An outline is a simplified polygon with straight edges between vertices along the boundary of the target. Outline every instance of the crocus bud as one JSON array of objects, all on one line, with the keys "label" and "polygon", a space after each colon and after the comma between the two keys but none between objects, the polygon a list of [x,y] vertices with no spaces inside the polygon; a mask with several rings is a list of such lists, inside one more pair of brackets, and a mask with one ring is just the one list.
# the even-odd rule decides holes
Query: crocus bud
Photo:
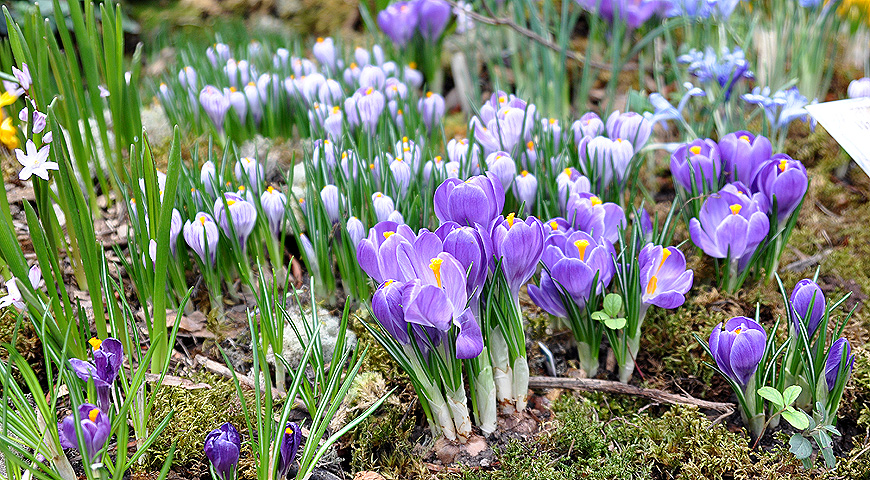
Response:
[{"label": "crocus bud", "polygon": [[562,140],[562,129],[559,120],[554,118],[546,118],[541,120],[542,129],[546,136],[552,140],[554,150],[558,151]]},{"label": "crocus bud", "polygon": [[[193,221],[186,221],[183,228],[183,235],[187,244],[200,258],[203,263],[214,265],[219,237],[218,227],[213,218],[209,214],[202,212],[198,212]],[[208,254],[208,263],[205,255]]]},{"label": "crocus bud", "polygon": [[373,65],[367,65],[362,68],[358,78],[359,86],[364,89],[371,88],[380,91],[384,89],[386,81],[386,76],[384,72],[380,67]]},{"label": "crocus bud", "polygon": [[281,479],[286,478],[287,474],[295,459],[298,450],[302,442],[302,434],[301,429],[295,422],[288,422],[284,427],[283,431],[279,431],[279,437],[280,445],[277,469],[277,478]]},{"label": "crocus bud", "polygon": [[336,186],[331,184],[326,186],[320,191],[320,196],[325,213],[332,224],[334,224],[340,221],[340,194]]},{"label": "crocus bud", "polygon": [[434,43],[440,38],[451,16],[451,6],[442,0],[420,0],[417,5],[417,9],[419,17],[418,28],[422,37],[429,43]]},{"label": "crocus bud", "polygon": [[476,223],[487,227],[500,215],[504,205],[504,191],[501,182],[491,173],[486,176],[475,176],[464,182],[455,178],[448,178],[436,189],[434,197],[434,207],[436,216],[441,222],[454,221],[462,225],[472,226]]},{"label": "crocus bud", "polygon": [[389,166],[392,177],[395,182],[399,199],[404,198],[406,194],[411,181],[411,169],[407,162],[400,157],[396,157],[390,164]]},{"label": "crocus bud", "polygon": [[[808,337],[812,338],[820,323],[825,313],[826,307],[826,301],[820,286],[810,279],[802,279],[795,286],[790,297],[790,302],[792,310],[790,315],[796,332],[799,332],[799,324],[804,324]],[[812,311],[809,310],[812,304]]]},{"label": "crocus bud", "polygon": [[726,176],[727,181],[738,181],[750,186],[758,168],[772,156],[772,147],[770,141],[764,136],[756,136],[746,131],[739,131],[725,135],[719,140],[718,145],[722,161],[723,171]]},{"label": "crocus bud", "polygon": [[393,210],[387,218],[387,221],[393,222],[399,224],[405,224],[404,219],[402,215],[398,210]]},{"label": "crocus bud", "polygon": [[348,220],[346,225],[347,231],[351,240],[352,245],[356,248],[359,243],[366,235],[366,231],[364,226],[362,222],[355,216],[351,216]]},{"label": "crocus bud", "polygon": [[595,137],[600,135],[605,130],[605,125],[598,115],[593,112],[587,112],[578,120],[573,123],[571,128],[574,135],[574,141],[577,146],[580,142],[584,137]]},{"label": "crocus bud", "polygon": [[468,273],[466,286],[468,296],[478,298],[489,271],[488,266],[490,261],[492,248],[491,241],[487,232],[478,226],[461,226],[455,222],[446,222],[434,232],[443,241],[443,250],[454,256]]},{"label": "crocus bud", "polygon": [[[111,434],[111,423],[107,415],[94,405],[86,403],[78,407],[79,421],[82,434],[81,439],[85,446],[89,464],[99,462],[98,452],[102,450]],[[79,449],[79,438],[76,433],[76,418],[71,414],[58,424],[59,437],[63,448]]]},{"label": "crocus bud", "polygon": [[271,232],[279,239],[283,229],[283,225],[286,211],[287,198],[283,193],[270,186],[261,194],[261,204],[268,221]]},{"label": "crocus bud", "polygon": [[327,105],[337,105],[345,97],[340,83],[332,79],[327,79],[324,83],[319,86],[317,96],[320,102]]},{"label": "crocus bud", "polygon": [[180,83],[183,88],[188,89],[194,90],[198,87],[197,82],[197,72],[193,67],[189,66],[185,66],[179,73],[178,78]]},{"label": "crocus bud", "polygon": [[620,186],[628,172],[634,151],[631,143],[621,139],[612,140],[605,137],[585,137],[580,143],[578,148],[581,170],[597,187],[599,191],[603,191],[615,180]]},{"label": "crocus bud", "polygon": [[380,192],[377,192],[372,195],[373,208],[378,222],[386,221],[391,213],[395,210],[395,206],[393,200],[389,197]]},{"label": "crocus bud", "polygon": [[404,48],[413,36],[417,27],[418,19],[417,6],[415,2],[400,1],[389,5],[378,13],[377,18],[377,23],[380,28],[393,42],[399,48]]},{"label": "crocus bud", "polygon": [[[825,377],[827,386],[829,391],[833,390],[836,386],[839,375],[845,369],[845,375],[850,375],[853,367],[855,357],[851,352],[851,348],[850,344],[846,338],[838,338],[832,345],[828,353],[825,364]],[[845,359],[843,358],[845,350]]]},{"label": "crocus bud", "polygon": [[204,443],[204,451],[218,477],[222,480],[233,480],[236,475],[236,470],[240,454],[241,442],[241,438],[239,433],[233,425],[229,423],[225,423],[218,428],[210,432],[206,437]]},{"label": "crocus bud", "polygon": [[353,96],[345,100],[345,111],[350,125],[362,125],[369,134],[374,134],[376,130],[381,115],[385,106],[385,98],[381,92],[370,87],[358,90]]},{"label": "crocus bud", "polygon": [[176,255],[177,247],[177,243],[178,237],[181,232],[183,225],[182,218],[180,212],[176,209],[174,207],[171,215],[170,228],[170,233],[169,237],[171,253],[174,257]]},{"label": "crocus bud", "polygon": [[408,89],[406,85],[399,80],[393,77],[390,78],[385,81],[385,92],[386,96],[389,100],[393,100],[404,99],[407,97]]},{"label": "crocus bud", "polygon": [[224,119],[230,107],[230,101],[222,91],[208,84],[200,93],[199,98],[201,104],[204,110],[216,128],[219,133],[223,133]]},{"label": "crocus bud", "polygon": [[333,107],[326,118],[323,122],[323,128],[327,135],[333,142],[337,142],[340,140],[343,129],[343,115],[339,107]]},{"label": "crocus bud", "polygon": [[251,157],[242,157],[235,165],[234,172],[237,180],[250,186],[254,194],[258,193],[260,185],[264,179],[264,168],[257,160]]},{"label": "crocus bud", "polygon": [[507,190],[511,185],[516,175],[516,163],[507,152],[501,151],[496,151],[487,156],[486,161],[488,171],[492,172],[501,183],[503,190]]},{"label": "crocus bud", "polygon": [[496,221],[491,234],[494,255],[497,260],[501,260],[500,267],[503,271],[508,283],[512,298],[517,299],[520,288],[528,282],[535,273],[543,251],[545,235],[542,224],[537,218],[530,216],[525,220],[515,218],[512,213],[505,217],[501,217]]},{"label": "crocus bud", "polygon": [[600,198],[588,193],[572,193],[567,201],[566,210],[566,218],[571,222],[574,229],[585,232],[597,240],[602,238],[614,244],[618,239],[620,228],[626,228],[626,218],[623,210],[618,204],[607,202],[602,202]]},{"label": "crocus bud", "polygon": [[649,305],[655,305],[661,308],[672,309],[681,306],[685,300],[685,295],[691,287],[693,282],[693,270],[687,270],[685,257],[681,251],[675,247],[664,247],[650,243],[645,246],[638,255],[638,260],[640,279],[640,286],[642,290],[642,303]]},{"label": "crocus bud", "polygon": [[634,151],[640,151],[646,144],[652,132],[652,123],[642,115],[634,112],[627,112],[620,114],[620,111],[615,111],[608,117],[606,126],[609,138],[626,140],[632,144]]},{"label": "crocus bud", "polygon": [[764,354],[767,338],[766,333],[762,326],[750,318],[739,316],[730,319],[724,326],[720,323],[713,329],[708,342],[710,350],[717,365],[723,373],[741,386],[744,387],[755,373]]},{"label": "crocus bud", "polygon": [[370,53],[364,48],[357,46],[354,50],[354,58],[356,64],[363,66],[367,66],[370,62]]},{"label": "crocus bud", "polygon": [[[246,200],[236,193],[228,192],[224,194],[224,198],[218,198],[216,201],[213,209],[216,221],[221,227],[225,235],[231,238],[233,237],[233,229],[240,246],[244,250],[246,247],[246,241],[256,225],[257,211],[254,204]],[[229,211],[229,215],[227,215],[224,205],[224,199],[226,200],[226,204]],[[229,222],[231,218],[232,224],[232,229]]]},{"label": "crocus bud", "polygon": [[317,38],[317,39],[313,47],[313,55],[322,65],[331,70],[335,69],[336,55],[336,50],[333,39],[330,37],[324,38]]},{"label": "crocus bud", "polygon": [[853,80],[849,85],[847,90],[847,94],[849,98],[853,98],[870,97],[870,77],[866,77],[859,79]]},{"label": "crocus bud", "polygon": [[435,126],[439,124],[445,113],[445,100],[441,95],[431,92],[427,92],[423,98],[418,101],[418,109],[424,124],[430,134]]},{"label": "crocus bud", "polygon": [[692,192],[693,184],[699,193],[708,193],[718,189],[720,172],[723,170],[718,145],[710,139],[698,139],[693,142],[681,145],[671,156],[670,168],[674,181],[687,191]]},{"label": "crocus bud", "polygon": [[243,91],[252,117],[258,126],[263,116],[263,104],[265,100],[264,96],[261,95],[260,90],[256,84],[251,82],[245,85]]},{"label": "crocus bud", "polygon": [[523,170],[520,174],[515,177],[513,188],[513,192],[518,201],[525,204],[525,211],[529,212],[533,211],[537,191],[538,183],[534,175],[525,170]]}]

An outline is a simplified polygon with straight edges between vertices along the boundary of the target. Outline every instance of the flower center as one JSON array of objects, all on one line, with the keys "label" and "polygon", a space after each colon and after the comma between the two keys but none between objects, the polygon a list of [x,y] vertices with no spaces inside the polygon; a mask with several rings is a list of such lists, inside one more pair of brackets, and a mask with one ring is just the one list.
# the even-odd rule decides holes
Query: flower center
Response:
[{"label": "flower center", "polygon": [[582,239],[584,240],[578,240],[574,242],[575,247],[577,248],[580,259],[584,260],[586,248],[591,244],[588,240]]},{"label": "flower center", "polygon": [[101,346],[102,341],[96,337],[92,337],[88,342],[96,352]]},{"label": "flower center", "polygon": [[269,193],[273,193],[274,192],[274,188],[272,186],[270,186],[266,188]]},{"label": "flower center", "polygon": [[787,162],[786,160],[782,160],[779,162],[779,166],[778,166],[780,171],[783,172],[786,170],[787,166]]},{"label": "flower center", "polygon": [[295,433],[292,427],[287,427],[285,431],[285,434],[288,435],[292,435]]},{"label": "flower center", "polygon": [[601,205],[602,203],[601,199],[600,198],[596,196],[593,196],[589,198],[592,205],[593,206]]},{"label": "flower center", "polygon": [[91,409],[89,412],[88,417],[92,422],[96,422],[96,420],[100,412],[99,409],[94,408],[96,409]]},{"label": "flower center", "polygon": [[385,288],[391,285],[395,280],[390,279],[385,282],[383,286]]},{"label": "flower center", "polygon": [[442,286],[441,275],[440,271],[443,260],[439,258],[433,258],[430,262],[429,267],[433,272],[435,276],[438,287],[441,288]]},{"label": "flower center", "polygon": [[729,207],[731,211],[732,215],[738,215],[742,208],[742,205],[738,204],[734,204]]},{"label": "flower center", "polygon": [[234,200],[228,200],[227,203],[228,206],[231,206],[235,204],[237,202]]},{"label": "flower center", "polygon": [[365,94],[368,95],[372,94],[373,93],[373,89],[374,88],[370,87],[366,90]]},{"label": "flower center", "polygon": [[565,175],[570,177],[572,172],[570,167],[566,168],[565,167],[564,173]]},{"label": "flower center", "polygon": [[740,334],[743,328],[742,324],[741,327],[739,327],[736,329],[734,331],[735,334]]},{"label": "flower center", "polygon": [[202,226],[204,226],[206,222],[206,217],[204,216],[200,216],[199,219]]},{"label": "flower center", "polygon": [[525,177],[530,173],[527,170],[523,170],[521,173],[522,178],[523,177]]},{"label": "flower center", "polygon": [[746,142],[746,143],[750,143],[749,137],[745,135],[741,136],[740,135],[739,139]]},{"label": "flower center", "polygon": [[699,155],[701,152],[701,147],[699,146],[694,146],[689,149],[692,154],[695,155]]},{"label": "flower center", "polygon": [[650,279],[646,289],[646,293],[647,295],[651,295],[656,291],[657,285],[657,276],[653,275]]},{"label": "flower center", "polygon": [[391,236],[395,234],[397,232],[389,231],[388,231],[383,233],[384,238],[387,239]]},{"label": "flower center", "polygon": [[556,221],[552,221],[551,223],[550,221],[550,225],[553,231],[557,231],[558,229],[558,224]]},{"label": "flower center", "polygon": [[505,219],[507,222],[509,226],[508,228],[510,228],[513,226],[515,219],[515,215],[514,213],[510,213]]},{"label": "flower center", "polygon": [[434,93],[430,91],[426,93],[426,98],[431,98],[433,94]]},{"label": "flower center", "polygon": [[533,150],[534,148],[534,143],[533,141],[529,141],[527,144],[527,149],[529,150]]},{"label": "flower center", "polygon": [[657,274],[659,270],[660,271],[668,257],[672,254],[671,253],[666,247],[662,252],[662,258],[659,266],[657,270]]},{"label": "flower center", "polygon": [[324,39],[321,37],[319,37],[316,39],[317,43],[320,43],[324,42]]}]

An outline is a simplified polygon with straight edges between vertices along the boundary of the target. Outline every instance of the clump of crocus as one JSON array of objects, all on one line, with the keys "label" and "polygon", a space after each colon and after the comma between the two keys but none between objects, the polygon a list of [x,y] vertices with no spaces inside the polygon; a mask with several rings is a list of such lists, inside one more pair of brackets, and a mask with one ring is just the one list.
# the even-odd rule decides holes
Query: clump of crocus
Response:
[{"label": "clump of crocus", "polygon": [[106,414],[93,404],[85,403],[78,407],[78,420],[81,432],[81,438],[76,433],[76,418],[74,414],[67,416],[58,425],[59,436],[62,448],[80,449],[80,443],[84,445],[89,465],[100,462],[100,453],[111,434],[111,422]]},{"label": "clump of crocus", "polygon": [[119,373],[123,360],[123,346],[117,339],[109,337],[102,341],[93,337],[89,342],[93,349],[93,363],[78,359],[69,359],[70,364],[75,374],[84,381],[93,381],[96,389],[97,397],[97,403],[102,411],[108,412],[111,407],[110,396],[111,388]]},{"label": "clump of crocus", "polygon": [[209,433],[206,437],[204,443],[204,452],[210,463],[213,475],[220,480],[232,480],[236,479],[238,461],[239,461],[241,445],[241,437],[239,433],[233,425],[229,423],[225,423]]},{"label": "clump of crocus", "polygon": [[745,185],[752,185],[757,170],[762,164],[772,157],[772,146],[768,138],[760,135],[756,136],[746,131],[737,131],[726,135],[719,140],[718,145],[721,156],[726,181],[733,182],[739,181]]},{"label": "clump of crocus", "polygon": [[762,431],[765,421],[763,402],[757,394],[757,389],[765,383],[756,374],[764,357],[767,343],[767,334],[763,327],[754,320],[742,316],[733,318],[724,324],[718,324],[711,333],[708,343],[709,350],[716,363],[719,372],[726,377],[737,395],[743,420],[754,436],[758,436]]}]

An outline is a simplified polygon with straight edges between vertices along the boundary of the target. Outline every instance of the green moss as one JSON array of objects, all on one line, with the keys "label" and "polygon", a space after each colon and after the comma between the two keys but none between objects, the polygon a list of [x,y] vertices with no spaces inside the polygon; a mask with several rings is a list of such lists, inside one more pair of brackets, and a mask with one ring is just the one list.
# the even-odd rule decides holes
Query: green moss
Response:
[{"label": "green moss", "polygon": [[427,472],[420,455],[415,453],[416,441],[411,439],[415,419],[414,415],[405,415],[406,408],[386,403],[380,415],[368,418],[352,432],[351,471],[373,470],[379,473],[388,479],[426,478]]},{"label": "green moss", "polygon": [[[175,387],[162,387],[157,393],[148,428],[153,429],[172,411],[174,415],[169,424],[150,448],[143,467],[149,471],[157,471],[165,460],[172,442],[176,441],[176,450],[173,462],[174,468],[182,467],[207,471],[207,466],[203,450],[203,442],[207,433],[226,422],[232,423],[242,434],[243,438],[251,438],[247,431],[242,405],[238,400],[236,390],[232,381],[209,374],[200,373],[190,376],[191,381],[209,384],[212,388],[191,390]],[[252,478],[256,476],[250,449],[246,443],[243,447],[240,478]],[[253,408],[253,390],[246,393],[246,402],[249,408]]]}]

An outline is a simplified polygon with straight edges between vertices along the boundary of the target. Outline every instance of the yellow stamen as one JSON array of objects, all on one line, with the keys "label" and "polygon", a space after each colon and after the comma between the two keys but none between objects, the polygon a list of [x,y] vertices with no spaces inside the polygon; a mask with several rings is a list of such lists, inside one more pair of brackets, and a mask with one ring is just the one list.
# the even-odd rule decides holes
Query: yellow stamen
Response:
[{"label": "yellow stamen", "polygon": [[527,170],[523,170],[521,173],[522,178],[523,177],[525,177],[530,173]]},{"label": "yellow stamen", "polygon": [[230,206],[234,205],[237,202],[234,200],[227,200],[227,205]]},{"label": "yellow stamen", "polygon": [[334,106],[332,112],[334,114],[336,114],[340,112],[340,107],[336,106]]},{"label": "yellow stamen", "polygon": [[384,195],[380,192],[376,192],[375,196],[378,198],[382,197]]},{"label": "yellow stamen", "polygon": [[350,65],[350,69],[357,69],[358,67],[358,65],[354,62],[353,61]]},{"label": "yellow stamen", "polygon": [[781,172],[784,172],[786,169],[787,165],[787,161],[785,160],[781,160],[779,164],[779,168]]},{"label": "yellow stamen", "polygon": [[370,163],[369,166],[370,170],[374,170],[375,169],[375,165],[372,163]]},{"label": "yellow stamen", "polygon": [[743,328],[739,327],[733,332],[736,334],[740,334],[742,330],[742,329]]},{"label": "yellow stamen", "polygon": [[366,95],[369,95],[373,93],[373,89],[372,87],[368,87],[366,91]]},{"label": "yellow stamen", "polygon": [[411,62],[407,65],[412,69],[417,69],[417,63],[415,62]]},{"label": "yellow stamen", "polygon": [[550,125],[552,125],[556,123],[558,121],[554,118],[550,118],[549,121]]},{"label": "yellow stamen", "polygon": [[601,205],[602,204],[602,200],[600,198],[596,196],[593,196],[589,198],[592,205],[593,206]]},{"label": "yellow stamen", "polygon": [[426,98],[431,98],[433,94],[434,93],[430,91],[426,93]]},{"label": "yellow stamen", "polygon": [[671,253],[666,247],[662,252],[662,259],[657,271],[658,272],[663,266],[663,265],[667,259],[671,254]]},{"label": "yellow stamen", "polygon": [[740,136],[739,139],[748,143],[750,142],[750,140],[748,136],[744,135],[742,136]]},{"label": "yellow stamen", "polygon": [[442,284],[440,270],[443,260],[439,258],[433,258],[430,262],[429,267],[433,272],[435,276],[438,287],[441,288]]},{"label": "yellow stamen", "polygon": [[646,293],[647,295],[651,295],[656,291],[657,285],[657,277],[653,275],[650,279],[646,289]]},{"label": "yellow stamen", "polygon": [[515,220],[515,215],[514,213],[510,213],[506,218],[505,220],[506,220],[510,229],[513,225]]},{"label": "yellow stamen", "polygon": [[402,139],[402,141],[403,143],[407,143],[409,140],[407,136],[404,136]]},{"label": "yellow stamen", "polygon": [[273,193],[274,192],[274,188],[272,186],[270,186],[266,188],[269,193]]},{"label": "yellow stamen", "polygon": [[92,422],[96,422],[98,416],[100,412],[100,410],[95,408],[91,409],[88,415],[88,417]]},{"label": "yellow stamen", "polygon": [[529,141],[527,144],[527,149],[529,150],[533,150],[534,148],[534,143],[533,141]]},{"label": "yellow stamen", "polygon": [[245,186],[241,185],[240,187],[239,185],[239,192],[244,192],[245,190]]},{"label": "yellow stamen", "polygon": [[585,252],[590,243],[588,240],[582,239],[584,240],[578,240],[574,242],[575,247],[578,249],[579,256],[581,260],[583,260],[585,255]]},{"label": "yellow stamen", "polygon": [[386,287],[390,286],[395,280],[390,279],[385,282],[383,286]]},{"label": "yellow stamen", "polygon": [[693,146],[688,150],[694,155],[699,155],[701,152],[701,147],[699,146]]},{"label": "yellow stamen", "polygon": [[231,86],[230,88],[230,92],[235,92],[237,91],[236,87]]},{"label": "yellow stamen", "polygon": [[735,204],[729,207],[732,213],[732,215],[738,215],[741,210],[743,205]]},{"label": "yellow stamen", "polygon": [[316,39],[317,43],[320,43],[324,42],[324,39],[321,37],[319,37]]},{"label": "yellow stamen", "polygon": [[257,85],[253,82],[248,82],[248,84],[246,85],[251,86],[255,86]]},{"label": "yellow stamen", "polygon": [[387,239],[389,238],[397,232],[388,231],[383,233],[384,238]]},{"label": "yellow stamen", "polygon": [[440,156],[436,156],[434,159],[435,162],[439,164],[443,161],[442,157]]},{"label": "yellow stamen", "polygon": [[397,109],[397,115],[403,115],[403,110],[401,109]]},{"label": "yellow stamen", "polygon": [[348,155],[348,153],[346,152],[342,152],[341,158],[343,159],[347,159]]},{"label": "yellow stamen", "polygon": [[99,339],[95,337],[93,337],[87,342],[92,346],[93,350],[98,350],[101,346],[102,341]]},{"label": "yellow stamen", "polygon": [[550,225],[553,231],[557,231],[559,226],[558,227],[558,223],[556,221],[552,221],[551,223],[550,221]]}]

